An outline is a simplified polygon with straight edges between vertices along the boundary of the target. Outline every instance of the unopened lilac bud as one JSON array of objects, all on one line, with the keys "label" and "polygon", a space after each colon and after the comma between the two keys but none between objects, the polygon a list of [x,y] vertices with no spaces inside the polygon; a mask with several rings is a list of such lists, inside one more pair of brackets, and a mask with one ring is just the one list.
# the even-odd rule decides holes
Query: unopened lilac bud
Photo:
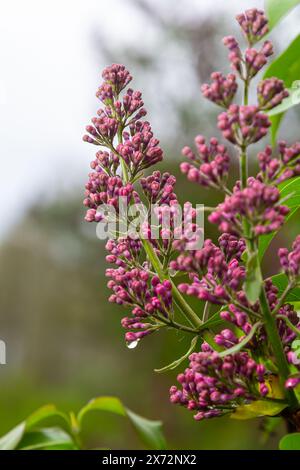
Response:
[{"label": "unopened lilac bud", "polygon": [[290,378],[286,380],[285,384],[285,388],[290,389],[292,389],[296,387],[300,382],[300,377],[290,377]]}]

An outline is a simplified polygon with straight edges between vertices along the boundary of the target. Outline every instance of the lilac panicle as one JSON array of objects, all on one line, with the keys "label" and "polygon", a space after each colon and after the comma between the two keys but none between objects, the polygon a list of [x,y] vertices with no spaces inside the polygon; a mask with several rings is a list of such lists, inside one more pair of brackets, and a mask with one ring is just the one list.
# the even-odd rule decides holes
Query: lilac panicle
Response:
[{"label": "lilac panicle", "polygon": [[142,122],[138,121],[130,125],[130,132],[124,132],[123,134],[124,142],[117,145],[117,151],[124,160],[126,164],[132,171],[132,173],[136,173],[145,169],[161,161],[163,157],[163,152],[159,145],[159,141],[154,136],[149,122]]},{"label": "lilac panicle", "polygon": [[218,127],[222,132],[223,136],[232,143],[241,146],[247,146],[258,141],[266,135],[271,124],[268,116],[262,113],[257,106],[240,106],[233,104],[229,106],[228,111],[222,112],[218,117]]},{"label": "lilac panicle", "polygon": [[263,80],[258,84],[257,91],[259,107],[262,110],[269,110],[280,104],[285,98],[289,96],[289,92],[285,88],[284,82],[274,77]]},{"label": "lilac panicle", "polygon": [[143,192],[151,204],[165,204],[169,205],[173,201],[177,201],[177,197],[174,191],[174,187],[176,182],[176,178],[172,175],[166,172],[162,174],[158,171],[154,171],[151,175],[147,177],[141,178],[140,182]]},{"label": "lilac panicle", "polygon": [[290,280],[296,282],[300,282],[300,235],[298,235],[293,243],[292,247],[292,251],[290,252],[285,248],[279,248],[278,254],[281,266],[283,270]]},{"label": "lilac panicle", "polygon": [[[125,336],[126,341],[130,343],[139,340],[143,337],[155,331],[159,325],[155,322],[156,317],[160,315],[166,318],[171,314],[173,306],[172,299],[172,284],[167,280],[161,282],[157,276],[150,275],[148,271],[147,266],[134,268],[127,267],[126,262],[131,258],[130,249],[125,262],[123,255],[123,262],[119,263],[113,258],[109,258],[109,261],[116,262],[119,267],[115,269],[113,268],[106,269],[106,276],[110,279],[107,285],[113,292],[109,299],[110,302],[126,306],[131,308],[132,317],[126,317],[122,319],[122,326],[126,329],[132,330],[127,332]],[[115,258],[119,259],[122,257],[118,254]]]},{"label": "lilac panicle", "polygon": [[264,366],[256,362],[245,352],[228,355],[221,359],[217,352],[201,352],[199,353],[193,353],[190,357],[190,363],[185,372],[178,375],[177,379],[181,387],[172,386],[170,390],[170,399],[171,403],[181,405],[195,413],[194,418],[198,420],[221,416],[235,411],[237,407],[241,405],[263,397],[268,394],[269,390],[264,378],[265,370]]},{"label": "lilac panicle", "polygon": [[217,247],[210,239],[205,240],[203,248],[192,252],[187,252],[182,254],[175,260],[171,262],[170,266],[173,270],[186,272],[190,273],[190,277],[192,281],[190,284],[181,284],[178,286],[180,291],[188,295],[195,296],[201,300],[208,301],[215,304],[228,304],[230,291],[239,291],[245,278],[245,269],[239,262],[241,255],[245,248],[244,240],[238,240],[234,237],[228,234],[223,234],[219,241],[221,248]]},{"label": "lilac panicle", "polygon": [[97,170],[89,174],[89,180],[86,186],[84,205],[89,208],[85,218],[88,222],[98,221],[102,220],[102,215],[96,211],[104,204],[113,206],[117,213],[119,208],[120,197],[125,198],[128,205],[133,198],[137,203],[139,201],[139,197],[131,183],[124,184],[121,178],[118,176],[109,177],[101,168],[97,168]]},{"label": "lilac panicle", "polygon": [[266,185],[257,179],[252,177],[248,179],[247,187],[241,190],[238,184],[234,189],[232,196],[226,196],[225,201],[219,205],[215,211],[210,214],[209,221],[218,225],[220,231],[231,233],[238,236],[243,236],[243,228],[241,222],[241,217],[246,217],[250,224],[251,232],[251,237],[267,234],[279,229],[283,224],[286,216],[289,212],[288,207],[279,204],[280,196],[279,190],[275,187]]},{"label": "lilac panicle", "polygon": [[227,108],[231,103],[237,91],[238,87],[236,80],[236,76],[232,73],[226,76],[219,72],[215,72],[211,74],[212,83],[210,85],[206,84],[202,85],[201,90],[204,97],[217,104],[220,106]]},{"label": "lilac panicle", "polygon": [[191,163],[187,162],[181,163],[180,168],[182,173],[186,175],[189,181],[194,182],[206,187],[211,187],[217,189],[223,189],[228,176],[229,166],[229,156],[226,147],[218,142],[217,138],[212,138],[209,143],[206,143],[204,136],[199,135],[195,138],[195,142],[197,153],[194,153],[190,147],[183,147],[182,154],[189,159]]},{"label": "lilac panicle", "polygon": [[247,40],[250,46],[259,41],[264,36],[268,33],[269,29],[268,24],[268,20],[264,12],[264,11],[254,8],[247,10],[243,13],[236,16],[236,18],[241,28],[243,33]]},{"label": "lilac panicle", "polygon": [[272,147],[269,145],[262,151],[258,153],[258,160],[261,171],[258,176],[258,178],[267,183],[272,183],[277,185],[283,181],[300,175],[300,143],[297,142],[288,148],[286,141],[279,141],[278,146],[279,158],[274,157],[273,154]]},{"label": "lilac panicle", "polygon": [[246,49],[244,56],[241,51],[240,47],[236,39],[232,36],[227,36],[223,38],[223,44],[229,49],[229,53],[228,58],[230,62],[232,70],[238,73],[239,76],[244,80],[249,80],[256,76],[259,71],[266,65],[269,56],[273,55],[273,47],[271,41],[265,41],[260,49],[250,48]]}]

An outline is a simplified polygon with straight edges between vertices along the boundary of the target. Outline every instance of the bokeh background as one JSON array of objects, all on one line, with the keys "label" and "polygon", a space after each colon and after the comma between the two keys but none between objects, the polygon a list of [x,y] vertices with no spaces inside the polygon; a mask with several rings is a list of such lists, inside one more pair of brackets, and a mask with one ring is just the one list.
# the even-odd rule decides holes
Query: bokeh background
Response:
[{"label": "bokeh background", "polygon": [[[188,184],[178,172],[181,146],[191,143],[197,132],[210,137],[215,134],[216,107],[205,102],[200,93],[200,84],[208,80],[211,72],[216,69],[228,72],[227,53],[220,42],[222,36],[239,32],[232,16],[246,8],[263,6],[263,1],[247,0],[178,0],[63,0],[26,0],[1,1],[0,30],[0,159],[0,217],[0,336],[7,344],[7,365],[0,367],[0,435],[40,405],[53,402],[66,410],[77,409],[95,395],[116,395],[128,406],[144,416],[163,420],[169,448],[196,449],[254,449],[275,447],[282,428],[266,444],[258,422],[240,422],[226,418],[196,424],[188,411],[168,404],[168,389],[175,381],[176,371],[161,375],[155,374],[152,369],[165,365],[187,350],[186,338],[171,332],[152,336],[133,350],[126,349],[120,324],[123,310],[108,303],[104,274],[106,266],[104,244],[96,238],[95,227],[84,222],[83,189],[95,149],[81,141],[84,128],[99,107],[95,95],[102,68],[112,62],[124,63],[135,77],[133,86],[143,91],[149,119],[165,150],[165,162],[159,166],[179,176],[177,190],[181,199],[211,205],[218,202],[216,194]],[[90,420],[86,431],[90,445],[124,449],[138,448],[140,444],[127,422],[102,413]],[[297,33],[300,13],[296,10],[281,23],[272,36],[279,53]],[[280,242],[288,243],[300,227],[296,219],[276,238],[270,249],[265,269],[268,274],[277,270],[275,248]],[[300,113],[297,109],[288,113],[279,133],[290,141],[299,138]],[[232,179],[236,174],[236,159],[232,157]],[[217,237],[207,224],[206,237]],[[256,163],[254,154],[252,159],[254,172]]]}]

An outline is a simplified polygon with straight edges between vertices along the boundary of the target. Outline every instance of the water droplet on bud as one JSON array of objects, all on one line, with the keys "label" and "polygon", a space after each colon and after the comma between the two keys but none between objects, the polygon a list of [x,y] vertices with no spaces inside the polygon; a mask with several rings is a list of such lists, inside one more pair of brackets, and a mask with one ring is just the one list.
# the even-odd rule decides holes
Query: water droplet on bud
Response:
[{"label": "water droplet on bud", "polygon": [[139,340],[134,340],[136,341],[127,342],[126,345],[128,349],[133,349],[137,347]]}]

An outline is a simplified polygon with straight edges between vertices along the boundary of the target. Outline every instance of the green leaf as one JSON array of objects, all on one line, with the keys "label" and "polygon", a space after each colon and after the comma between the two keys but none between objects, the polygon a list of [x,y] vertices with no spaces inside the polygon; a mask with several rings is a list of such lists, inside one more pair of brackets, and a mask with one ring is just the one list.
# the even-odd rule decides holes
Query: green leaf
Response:
[{"label": "green leaf", "polygon": [[277,134],[283,118],[286,111],[300,103],[300,81],[298,80],[293,82],[292,88],[288,88],[289,96],[282,101],[282,103],[277,106],[266,113],[269,117],[271,121],[272,125],[271,130],[271,138],[272,146],[274,147],[276,146]]},{"label": "green leaf", "polygon": [[160,373],[166,372],[166,371],[175,369],[176,368],[186,359],[189,357],[189,356],[194,350],[196,346],[199,336],[197,336],[192,339],[190,347],[186,353],[178,359],[173,362],[170,364],[159,369],[154,369],[155,372]]},{"label": "green leaf", "polygon": [[246,270],[246,279],[244,285],[244,289],[248,299],[250,303],[255,303],[258,299],[261,291],[262,285],[261,269],[260,268],[258,253],[253,253],[247,261]]},{"label": "green leaf", "polygon": [[162,450],[166,449],[166,442],[164,436],[162,432],[162,425],[161,421],[152,421],[144,418],[140,416],[128,409],[126,409],[127,415],[131,421],[141,438],[149,449]]},{"label": "green leaf", "polygon": [[255,418],[261,416],[274,416],[280,413],[284,409],[288,406],[286,403],[279,402],[268,400],[257,400],[250,404],[243,405],[237,408],[235,412],[230,417],[234,419],[243,420]]},{"label": "green leaf", "polygon": [[67,415],[64,413],[58,410],[54,404],[48,404],[38,409],[27,418],[26,419],[26,431],[30,430],[35,427],[36,427],[41,424],[41,423],[47,419],[55,417],[63,420],[66,424],[69,429],[70,423],[70,422]]},{"label": "green leaf", "polygon": [[106,411],[123,416],[126,416],[126,412],[125,408],[122,403],[119,399],[115,397],[104,396],[102,397],[94,398],[83,407],[79,412],[77,418],[80,425],[83,419],[88,412],[93,411]]},{"label": "green leaf", "polygon": [[92,400],[84,407],[80,411],[78,414],[77,419],[80,424],[87,413],[91,411],[108,411],[120,415],[124,417],[128,417],[145,444],[152,449],[158,450],[166,448],[165,440],[161,429],[163,424],[159,421],[154,421],[141,417],[125,407],[119,399],[115,397],[100,397]]},{"label": "green leaf", "polygon": [[[290,213],[286,216],[285,223],[296,213],[300,205],[300,177],[298,177],[282,182],[278,187],[280,193],[281,199],[286,199],[283,204],[290,208]],[[258,252],[260,261],[262,260],[265,253],[272,240],[277,232],[273,232],[269,234],[260,237],[259,243],[259,247]]]},{"label": "green leaf", "polygon": [[293,433],[285,435],[280,441],[279,446],[280,451],[281,450],[300,450],[300,433]]},{"label": "green leaf", "polygon": [[283,100],[280,104],[267,112],[268,116],[271,117],[285,112],[292,107],[298,105],[300,102],[300,81],[296,79],[293,83],[293,87],[288,89],[289,93],[289,96]]},{"label": "green leaf", "polygon": [[25,430],[25,422],[22,422],[5,435],[0,439],[0,450],[12,450],[16,448],[21,440],[24,434]]},{"label": "green leaf", "polygon": [[278,114],[271,116],[270,115],[271,127],[271,143],[273,148],[276,147],[277,139],[277,135],[281,124],[285,114],[283,113],[279,114]]},{"label": "green leaf", "polygon": [[299,48],[300,44],[300,33],[290,44],[268,67],[265,72],[264,77],[265,78],[277,77],[283,80],[288,88],[292,87],[293,83],[298,80],[300,76],[299,72],[300,72]]},{"label": "green leaf", "polygon": [[56,427],[51,428],[47,428],[41,429],[37,431],[33,431],[27,432],[19,444],[18,447],[19,450],[63,450],[73,450],[77,449],[76,445],[71,437],[68,433],[61,429]]},{"label": "green leaf", "polygon": [[297,6],[300,2],[300,0],[265,0],[265,7],[266,15],[269,20],[269,29],[271,30],[275,26],[288,14],[290,10]]},{"label": "green leaf", "polygon": [[[286,288],[288,284],[288,280],[287,276],[283,273],[281,273],[271,277],[271,279],[273,283],[278,289],[278,294],[279,296],[283,293]],[[289,293],[286,298],[286,302],[292,302],[290,303],[299,302],[300,300],[300,288],[298,287],[294,287]]]},{"label": "green leaf", "polygon": [[[298,35],[284,51],[271,63],[264,74],[264,78],[276,77],[284,81],[286,87],[293,90],[292,96],[286,99],[289,100],[280,106],[287,107],[284,111],[279,107],[279,110],[275,108],[271,112],[272,128],[274,124],[272,131],[272,139],[274,143],[284,112],[292,106],[294,106],[299,103],[299,91],[300,63],[299,55],[300,43],[300,35]],[[280,4],[284,5],[286,1],[279,0]],[[278,117],[278,112],[281,117]]]}]

